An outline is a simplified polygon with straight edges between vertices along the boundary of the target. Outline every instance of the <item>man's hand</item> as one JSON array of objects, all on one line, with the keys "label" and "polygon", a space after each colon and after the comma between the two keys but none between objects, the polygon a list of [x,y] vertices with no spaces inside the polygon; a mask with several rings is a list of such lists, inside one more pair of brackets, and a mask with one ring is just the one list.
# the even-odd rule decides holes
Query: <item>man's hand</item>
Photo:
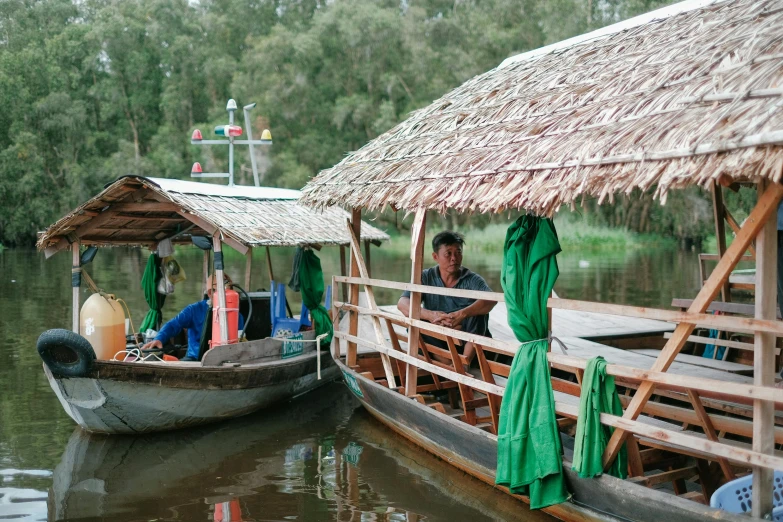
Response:
[{"label": "man's hand", "polygon": [[157,348],[161,350],[163,346],[160,340],[154,340],[152,341],[147,343],[142,346],[142,350]]},{"label": "man's hand", "polygon": [[450,324],[452,328],[458,328],[467,317],[467,315],[463,309],[447,314],[448,319],[449,317]]}]

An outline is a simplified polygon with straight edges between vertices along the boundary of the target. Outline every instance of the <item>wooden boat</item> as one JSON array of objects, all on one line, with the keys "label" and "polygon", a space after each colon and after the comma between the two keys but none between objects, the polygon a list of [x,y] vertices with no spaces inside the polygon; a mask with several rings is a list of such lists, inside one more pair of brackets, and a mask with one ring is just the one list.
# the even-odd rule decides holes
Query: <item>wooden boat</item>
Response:
[{"label": "wooden boat", "polygon": [[[328,354],[316,348],[315,331],[302,332],[294,339],[253,338],[248,328],[249,341],[214,347],[198,362],[139,362],[96,360],[85,374],[65,377],[43,365],[50,384],[68,414],[85,430],[103,433],[140,433],[173,429],[216,421],[245,414],[307,392],[336,377],[339,373]],[[245,286],[250,286],[252,248],[281,246],[303,246],[344,245],[348,241],[344,225],[347,215],[344,211],[318,213],[297,204],[298,191],[259,187],[230,187],[175,180],[135,177],[124,177],[110,184],[100,193],[50,227],[39,239],[38,247],[50,256],[66,247],[72,250],[75,268],[80,269],[80,246],[132,245],[153,248],[161,239],[173,236],[173,243],[190,244],[192,235],[211,237],[216,258],[224,243],[247,256]],[[73,299],[73,332],[79,332],[80,289],[76,286]],[[377,242],[386,238],[386,234],[365,224],[368,240]],[[269,321],[268,310],[254,314],[256,325]],[[204,252],[204,281],[209,272],[210,251]],[[267,255],[269,278],[273,280],[271,257]],[[222,285],[215,294],[225,302]],[[259,293],[260,298],[268,303],[269,294]],[[260,331],[268,335],[271,330],[267,324]],[[216,272],[222,279],[222,268],[216,266]]]},{"label": "wooden boat", "polygon": [[[422,293],[504,302],[506,294],[421,286],[427,210],[506,214],[511,208],[546,217],[587,197],[609,198],[653,187],[659,197],[694,184],[710,189],[737,184],[758,189],[758,201],[686,310],[664,310],[550,297],[546,305],[556,317],[562,310],[671,322],[675,328],[663,336],[656,357],[626,352],[582,338],[561,338],[567,348],[593,343],[590,356],[607,354],[607,370],[619,387],[623,415],[602,413],[599,422],[614,429],[603,454],[604,470],[612,464],[624,442],[628,451],[628,480],[605,475],[582,479],[571,471],[571,454],[586,361],[578,349],[564,353],[554,346],[547,352],[557,425],[564,450],[563,471],[571,496],[568,502],[547,506],[545,511],[563,520],[747,520],[746,516],[707,507],[716,487],[752,471],[753,488],[742,493],[742,508],[755,518],[769,518],[781,498],[772,471],[783,470],[783,459],[774,445],[782,443],[783,390],[774,387],[777,364],[776,338],[783,337],[783,324],[775,318],[776,209],[783,196],[780,173],[783,156],[782,70],[778,64],[783,40],[783,12],[779,1],[688,1],[576,38],[513,57],[496,68],[465,83],[313,179],[303,190],[302,203],[321,208],[339,203],[351,207],[353,220],[351,277],[334,277],[334,284],[350,284],[350,299],[334,304],[333,314],[345,314],[332,351],[347,385],[368,411],[387,427],[466,472],[494,485],[496,479],[498,428],[510,367],[502,361],[518,354],[520,341],[479,336],[419,320]],[[370,279],[359,248],[361,212],[386,207],[413,212],[410,282]],[[753,377],[695,365],[677,358],[697,326],[752,335]],[[752,315],[719,316],[706,313],[752,246],[756,265]],[[373,295],[377,287],[411,292],[410,316],[379,307]],[[479,368],[472,369],[454,347],[457,342],[474,342]],[[421,340],[423,334],[444,340],[450,349],[440,349]],[[446,390],[450,404],[441,404],[429,394]],[[616,345],[632,348],[635,336],[627,336]],[[360,300],[360,287],[366,289],[366,302]]]}]

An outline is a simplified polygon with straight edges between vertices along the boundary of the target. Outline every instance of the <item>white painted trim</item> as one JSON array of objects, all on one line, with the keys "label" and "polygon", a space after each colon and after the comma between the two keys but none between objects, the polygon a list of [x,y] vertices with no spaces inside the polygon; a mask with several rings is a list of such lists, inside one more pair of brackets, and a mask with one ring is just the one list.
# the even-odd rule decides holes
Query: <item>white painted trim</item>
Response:
[{"label": "white painted trim", "polygon": [[208,183],[187,181],[175,179],[157,178],[148,177],[144,179],[155,184],[163,190],[167,192],[213,196],[231,197],[247,199],[266,200],[297,200],[301,195],[301,191],[271,187],[239,186],[231,186]]}]

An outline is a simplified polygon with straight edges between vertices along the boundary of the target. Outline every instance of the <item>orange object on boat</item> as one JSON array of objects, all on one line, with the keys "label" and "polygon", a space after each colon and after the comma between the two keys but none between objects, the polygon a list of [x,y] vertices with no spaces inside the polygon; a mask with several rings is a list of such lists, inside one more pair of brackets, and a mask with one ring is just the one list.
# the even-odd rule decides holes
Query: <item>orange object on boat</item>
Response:
[{"label": "orange object on boat", "polygon": [[233,344],[238,342],[239,301],[239,293],[231,289],[226,289],[225,294],[226,306],[225,308],[228,334],[226,342],[222,342],[220,336],[219,315],[219,307],[217,304],[217,295],[213,294],[212,341],[211,339],[210,348],[226,344]]},{"label": "orange object on boat", "polygon": [[176,357],[170,355],[164,354],[163,356],[163,360],[166,361],[171,361],[173,362],[178,361],[180,360]]}]

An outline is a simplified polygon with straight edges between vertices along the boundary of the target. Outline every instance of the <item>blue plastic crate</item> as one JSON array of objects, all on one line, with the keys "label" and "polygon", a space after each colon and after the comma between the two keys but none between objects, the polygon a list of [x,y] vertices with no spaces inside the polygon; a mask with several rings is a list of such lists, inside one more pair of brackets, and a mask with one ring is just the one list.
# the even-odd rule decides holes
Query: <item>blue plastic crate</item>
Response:
[{"label": "blue plastic crate", "polygon": [[[752,507],[752,474],[739,478],[725,484],[715,491],[711,498],[710,503],[711,507],[720,509],[734,513],[747,513],[751,511]],[[779,522],[783,522],[783,471],[775,471],[773,482],[773,505],[772,520]]]}]

